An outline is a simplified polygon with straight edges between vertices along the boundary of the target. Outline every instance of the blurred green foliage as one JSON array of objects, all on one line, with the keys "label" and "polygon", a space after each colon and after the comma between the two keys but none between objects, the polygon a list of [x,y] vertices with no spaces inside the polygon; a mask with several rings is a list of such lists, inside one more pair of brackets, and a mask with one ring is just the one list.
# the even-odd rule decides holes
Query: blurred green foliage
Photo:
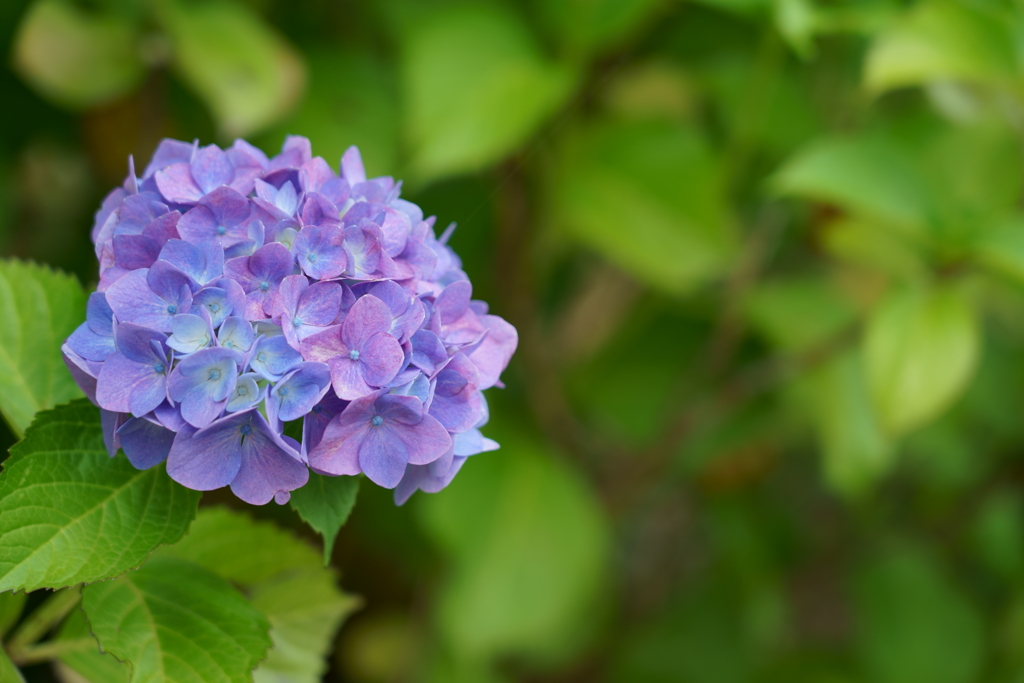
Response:
[{"label": "blurred green foliage", "polygon": [[[503,449],[471,459],[450,489],[395,510],[387,493],[365,485],[331,555],[347,590],[361,595],[365,606],[340,631],[326,680],[365,682],[604,681],[630,683],[1015,683],[1024,677],[1024,197],[1024,4],[1015,0],[385,0],[373,3],[320,0],[10,0],[0,5],[4,126],[0,131],[0,251],[71,271],[87,286],[96,279],[89,220],[105,190],[122,181],[129,153],[140,166],[163,136],[227,143],[244,134],[272,152],[288,133],[307,135],[332,165],[350,143],[361,147],[370,172],[406,179],[405,194],[441,221],[461,224],[452,239],[480,296],[519,328],[522,344],[500,391],[491,392],[491,432]],[[19,318],[0,329],[0,401],[52,403],[74,395],[19,359],[18,325],[37,325],[63,335],[82,311],[52,311],[34,292],[3,286]],[[351,605],[334,602],[280,610],[294,649],[279,670],[317,675],[301,648],[321,649],[316,607],[332,620]],[[28,681],[103,677],[104,659],[70,653],[58,668],[28,667]],[[255,513],[308,534],[290,508],[261,508]],[[3,626],[19,618],[21,602],[0,606]],[[60,638],[80,638],[84,622],[71,620]],[[265,598],[290,604],[293,585]]]}]

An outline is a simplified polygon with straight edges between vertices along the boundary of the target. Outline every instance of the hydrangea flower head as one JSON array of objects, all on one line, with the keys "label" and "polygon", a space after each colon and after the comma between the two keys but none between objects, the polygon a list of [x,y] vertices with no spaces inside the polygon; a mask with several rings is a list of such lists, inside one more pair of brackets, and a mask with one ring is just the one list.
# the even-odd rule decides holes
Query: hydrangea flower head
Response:
[{"label": "hydrangea flower head", "polygon": [[[399,505],[417,490],[437,492],[449,483],[469,456],[499,447],[480,432],[489,417],[483,390],[496,386],[518,343],[515,329],[472,297],[472,288],[456,254],[446,244],[450,229],[439,238],[418,206],[400,198],[400,184],[389,177],[368,179],[355,146],[342,156],[338,173],[301,137],[289,137],[273,159],[241,139],[227,149],[164,139],[140,179],[130,159],[126,182],[107,196],[97,214],[92,236],[100,266],[98,291],[90,295],[86,321],[65,341],[64,359],[80,387],[102,409],[105,440],[113,456],[120,447],[135,467],[144,469],[166,461],[169,476],[191,489],[210,490],[227,486],[249,503],[288,502],[291,492],[307,483],[310,469],[331,477],[364,474],[378,485],[393,489]],[[285,435],[285,423],[303,420],[300,442]]]}]

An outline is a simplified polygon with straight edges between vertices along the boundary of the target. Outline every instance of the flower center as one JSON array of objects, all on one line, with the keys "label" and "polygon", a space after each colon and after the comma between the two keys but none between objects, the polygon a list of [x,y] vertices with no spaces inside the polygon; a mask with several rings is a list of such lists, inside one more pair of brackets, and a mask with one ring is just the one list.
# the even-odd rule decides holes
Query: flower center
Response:
[{"label": "flower center", "polygon": [[237,393],[241,396],[244,396],[248,394],[247,388],[243,386],[241,386],[237,389]]},{"label": "flower center", "polygon": [[307,258],[311,262],[316,262],[318,256],[314,253],[310,253]]},{"label": "flower center", "polygon": [[252,427],[248,424],[245,424],[240,427],[240,431],[243,436],[247,436],[251,435],[252,431]]},{"label": "flower center", "polygon": [[298,327],[302,326],[302,322],[298,317],[294,317],[292,321],[293,326]]},{"label": "flower center", "polygon": [[264,292],[268,291],[270,285],[269,282],[268,282],[264,280],[259,283],[259,289]]},{"label": "flower center", "polygon": [[209,309],[211,313],[217,313],[221,310],[219,304],[213,303],[208,306],[208,310]]},{"label": "flower center", "polygon": [[158,363],[152,367],[156,373],[164,373],[166,369],[164,364],[162,363]]},{"label": "flower center", "polygon": [[349,354],[349,358],[354,361],[359,360],[360,356],[360,352],[356,349],[352,349]]},{"label": "flower center", "polygon": [[176,314],[177,310],[177,306],[173,304],[169,305],[168,305],[166,311],[170,314]]},{"label": "flower center", "polygon": [[265,353],[261,352],[257,357],[257,360],[261,362],[266,362],[266,357]]},{"label": "flower center", "polygon": [[210,380],[218,380],[221,376],[221,371],[218,369],[210,370],[209,377]]},{"label": "flower center", "polygon": [[279,389],[278,394],[279,396],[283,397],[287,396],[289,392],[287,388],[283,388]]},{"label": "flower center", "polygon": [[224,347],[229,348],[234,348],[234,346],[235,346],[233,342],[229,340],[226,340],[223,344]]},{"label": "flower center", "polygon": [[218,235],[222,235],[226,234],[227,230],[226,226],[220,225],[219,224],[216,231]]},{"label": "flower center", "polygon": [[379,415],[375,415],[371,420],[371,424],[374,426],[380,426],[383,422],[383,418]]},{"label": "flower center", "polygon": [[323,412],[323,408],[321,405],[317,404],[312,408],[312,412],[316,414],[319,414]]}]

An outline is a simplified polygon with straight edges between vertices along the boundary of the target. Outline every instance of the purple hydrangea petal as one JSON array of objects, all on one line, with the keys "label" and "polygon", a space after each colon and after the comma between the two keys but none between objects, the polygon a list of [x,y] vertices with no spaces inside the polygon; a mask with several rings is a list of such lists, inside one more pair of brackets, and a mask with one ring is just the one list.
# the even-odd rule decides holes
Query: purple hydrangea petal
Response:
[{"label": "purple hydrangea petal", "polygon": [[348,348],[360,350],[374,334],[389,332],[391,325],[392,317],[387,307],[381,300],[371,296],[360,297],[348,313],[342,325],[341,338]]},{"label": "purple hydrangea petal", "polygon": [[331,375],[327,364],[315,362],[302,362],[280,381],[270,390],[267,405],[268,415],[272,414],[282,421],[290,421],[298,419],[310,411],[322,398],[331,384]]},{"label": "purple hydrangea petal", "polygon": [[143,178],[149,178],[159,171],[175,163],[187,163],[191,160],[194,149],[194,144],[166,138],[161,140],[143,174]]},{"label": "purple hydrangea petal", "polygon": [[77,355],[85,359],[95,361],[104,361],[115,349],[114,337],[97,334],[87,322],[81,324],[67,340],[66,345]]},{"label": "purple hydrangea petal", "polygon": [[275,498],[280,505],[288,501],[289,492],[306,484],[308,480],[308,470],[301,460],[299,453],[270,428],[258,411],[252,410],[237,414],[240,418],[236,433],[242,436],[240,447],[241,453],[239,470],[231,483],[231,491],[242,500],[251,504],[262,505]]},{"label": "purple hydrangea petal", "polygon": [[406,470],[404,477],[395,490],[394,497],[396,505],[403,505],[418,489],[428,493],[437,493],[450,484],[465,462],[467,458],[457,456],[453,459],[446,472],[442,475],[433,475],[431,466],[420,466],[410,465]]},{"label": "purple hydrangea petal", "polygon": [[487,334],[477,348],[468,354],[468,358],[478,367],[480,378],[480,389],[486,389],[499,384],[501,373],[507,366],[518,345],[518,336],[516,328],[498,316],[486,315],[480,318],[482,323],[487,329]]},{"label": "purple hydrangea petal", "polygon": [[156,261],[162,246],[153,238],[143,235],[114,235],[112,242],[116,266],[130,270],[149,267]]},{"label": "purple hydrangea petal", "polygon": [[453,435],[454,449],[455,456],[470,456],[499,449],[500,445],[495,441],[484,436],[479,429],[474,428],[462,433]]},{"label": "purple hydrangea petal", "polygon": [[274,336],[260,339],[253,351],[250,361],[251,369],[267,380],[275,382],[279,380],[287,373],[303,361],[302,355],[288,344],[285,336]]},{"label": "purple hydrangea petal", "polygon": [[[191,295],[187,276],[168,266],[182,277],[179,277],[165,271],[158,271],[158,275],[150,279],[149,274],[153,269],[143,269],[130,272],[113,284],[106,293],[107,299],[118,320],[133,321],[162,332],[171,332],[171,319],[175,314],[188,312],[191,305]],[[151,279],[158,285],[160,292],[155,292],[150,285]],[[175,283],[180,283],[180,289],[174,290]],[[154,268],[160,265],[159,260]]]},{"label": "purple hydrangea petal", "polygon": [[249,238],[247,221],[251,211],[249,200],[230,187],[220,187],[201,199],[200,203],[182,216],[177,225],[177,230],[183,240],[194,243],[216,240],[225,248]]},{"label": "purple hydrangea petal", "polygon": [[145,470],[166,460],[176,435],[176,433],[142,417],[131,417],[117,431],[121,449],[134,467],[139,470]]},{"label": "purple hydrangea petal", "polygon": [[434,393],[429,412],[451,433],[465,432],[475,426],[485,412],[479,390],[479,373],[475,365],[461,353],[457,353],[445,367],[437,374]]},{"label": "purple hydrangea petal", "polygon": [[258,386],[257,381],[260,375],[252,374],[247,374],[239,377],[235,387],[225,407],[226,412],[230,413],[245,410],[258,404],[263,398],[263,390]]},{"label": "purple hydrangea petal", "polygon": [[362,367],[361,372],[364,380],[369,384],[376,387],[383,387],[395,377],[404,364],[405,356],[401,346],[395,338],[385,332],[373,335],[363,346],[358,361]]},{"label": "purple hydrangea petal", "polygon": [[335,476],[344,475],[355,475],[361,472],[359,465],[359,450],[366,436],[367,428],[375,413],[373,407],[378,395],[374,394],[353,401],[340,413],[334,416],[328,423],[318,443],[308,452],[309,465],[316,471]]},{"label": "purple hydrangea petal", "polygon": [[334,416],[339,414],[347,407],[348,402],[337,397],[333,390],[329,388],[322,399],[315,405],[305,417],[303,423],[302,454],[305,458],[320,442],[327,425]]},{"label": "purple hydrangea petal", "polygon": [[93,403],[98,405],[96,397],[96,393],[97,383],[96,376],[98,372],[94,373],[89,367],[88,361],[77,354],[66,344],[63,344],[61,350],[63,359],[65,364],[76,383],[83,392]]},{"label": "purple hydrangea petal", "polygon": [[167,341],[167,346],[183,354],[190,354],[208,346],[214,338],[213,330],[209,321],[200,316],[192,314],[183,314],[174,317],[172,321],[172,335]]},{"label": "purple hydrangea petal", "polygon": [[395,488],[402,479],[409,461],[410,456],[407,444],[396,432],[381,425],[368,429],[359,450],[359,465],[364,474],[373,482],[385,488]]},{"label": "purple hydrangea petal", "polygon": [[342,157],[341,162],[341,174],[350,185],[355,185],[366,181],[366,174],[361,155],[357,147],[351,146],[346,151]]},{"label": "purple hydrangea petal", "polygon": [[195,244],[178,239],[170,239],[163,247],[159,254],[159,259],[170,264],[199,284],[204,285],[221,276],[223,271],[224,261],[223,249],[214,241],[208,241]]},{"label": "purple hydrangea petal", "polygon": [[347,264],[344,274],[354,279],[375,279],[383,253],[380,241],[379,231],[374,224],[366,221],[359,225],[345,228],[342,234],[344,248],[346,252]]},{"label": "purple hydrangea petal", "polygon": [[220,328],[218,335],[218,342],[220,346],[242,353],[248,352],[252,347],[255,337],[255,333],[250,322],[238,316],[231,316],[226,318]]},{"label": "purple hydrangea petal", "polygon": [[215,145],[209,145],[198,150],[195,154],[190,165],[191,176],[204,195],[208,194],[218,187],[228,185],[234,177],[234,169],[225,152]]},{"label": "purple hydrangea petal", "polygon": [[[161,391],[160,386],[166,387],[166,377],[167,365],[163,363],[146,364],[132,361],[119,352],[115,352],[104,362],[97,378],[96,400],[102,408],[115,412],[126,413],[132,412],[131,407],[136,385],[141,387],[135,401],[137,407],[146,407],[144,404],[151,399],[152,393]],[[143,415],[153,409],[155,405],[144,412],[136,411]]]},{"label": "purple hydrangea petal", "polygon": [[194,490],[204,491],[217,489],[229,485],[240,469],[242,455],[240,426],[248,421],[236,421],[239,414],[235,413],[198,431],[187,426],[177,433],[167,458],[167,473],[175,481]]},{"label": "purple hydrangea petal", "polygon": [[236,351],[223,348],[207,348],[187,356],[178,363],[168,379],[167,385],[169,398],[180,403],[182,416],[189,424],[201,429],[215,420],[222,412],[237,380],[240,357]]},{"label": "purple hydrangea petal", "polygon": [[333,226],[307,226],[300,231],[295,240],[294,249],[298,262],[304,273],[314,279],[321,280],[337,277],[344,272],[348,264],[348,257],[343,245],[343,234],[341,229]]},{"label": "purple hydrangea petal", "polygon": [[170,165],[154,174],[155,180],[160,192],[167,200],[176,204],[195,204],[205,194],[193,178],[190,165],[184,162],[178,162]]}]

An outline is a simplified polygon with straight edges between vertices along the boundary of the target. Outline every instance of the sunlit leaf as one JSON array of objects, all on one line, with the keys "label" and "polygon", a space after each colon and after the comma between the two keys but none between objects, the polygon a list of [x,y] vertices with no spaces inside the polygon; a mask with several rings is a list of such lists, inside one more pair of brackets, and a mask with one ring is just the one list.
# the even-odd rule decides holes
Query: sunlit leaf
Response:
[{"label": "sunlit leaf", "polygon": [[290,112],[302,93],[305,79],[304,65],[292,47],[246,6],[227,0],[193,3],[170,0],[159,5],[161,23],[171,39],[176,67],[184,79],[209,106],[217,121],[227,135],[243,135],[257,131],[277,122]]},{"label": "sunlit leaf", "polygon": [[139,53],[137,28],[118,16],[94,14],[64,0],[37,0],[23,17],[14,46],[14,62],[21,75],[44,96],[59,104],[71,107],[91,107],[111,100],[134,88],[146,73]]},{"label": "sunlit leaf", "polygon": [[881,426],[869,393],[861,358],[855,351],[847,351],[814,372],[811,378],[815,417],[822,451],[824,476],[830,485],[844,494],[860,494],[891,468],[894,462],[895,448]]},{"label": "sunlit leaf", "polygon": [[154,681],[173,683],[191,683],[197,681],[219,681],[245,683],[252,680],[252,671],[271,645],[268,621],[242,594],[224,579],[193,563],[169,558],[154,558],[143,567],[111,581],[97,583],[84,587],[82,605],[92,630],[104,651],[131,666],[131,683]]},{"label": "sunlit leaf", "polygon": [[593,602],[603,581],[603,566],[608,540],[605,522],[596,501],[577,475],[529,442],[502,434],[502,451],[472,458],[444,494],[421,500],[427,530],[445,550],[453,563],[451,574],[439,597],[438,616],[442,637],[460,658],[470,661],[504,655],[558,658],[572,652],[593,626]]},{"label": "sunlit leaf", "polygon": [[34,590],[41,587],[56,588],[113,577],[142,564],[156,546],[176,542],[185,534],[195,514],[200,494],[170,480],[162,464],[145,471],[136,470],[124,457],[110,458],[103,442],[98,409],[84,399],[40,414],[22,441],[13,447],[0,475],[0,590]]},{"label": "sunlit leaf", "polygon": [[538,10],[556,33],[569,52],[575,56],[584,56],[591,52],[614,44],[632,33],[667,3],[663,0],[540,0],[535,3]]},{"label": "sunlit leaf", "polygon": [[85,294],[75,278],[50,268],[13,260],[0,261],[0,350],[0,410],[17,435],[23,433],[38,411],[60,404],[82,395],[61,359],[60,348],[64,341],[85,318]]},{"label": "sunlit leaf", "polygon": [[517,149],[565,99],[574,83],[569,71],[545,58],[521,21],[515,15],[496,6],[485,4],[460,6],[430,14],[424,23],[418,24],[402,40],[402,79],[407,111],[405,131],[412,148],[411,171],[422,180],[480,169],[497,161]]},{"label": "sunlit leaf", "polygon": [[967,683],[977,680],[983,665],[986,642],[981,615],[962,593],[943,576],[935,560],[910,552],[873,563],[858,577],[856,588],[856,609],[859,620],[859,644],[861,657],[871,680],[880,683],[905,683],[909,681],[928,681],[932,683]]},{"label": "sunlit leaf", "polygon": [[766,280],[753,290],[748,297],[746,305],[747,314],[756,328],[782,349],[792,352],[805,350],[817,344],[822,344],[839,333],[854,320],[854,310],[832,283],[822,278],[805,278]]},{"label": "sunlit leaf", "polygon": [[323,537],[324,564],[329,562],[337,534],[348,518],[355,505],[359,487],[359,479],[355,477],[330,477],[311,472],[309,481],[306,485],[292,493],[290,504],[308,524]]},{"label": "sunlit leaf", "polygon": [[672,292],[682,292],[722,272],[735,252],[735,238],[726,205],[718,164],[705,143],[694,131],[669,123],[604,124],[577,132],[561,151],[555,176],[550,183],[557,220],[576,238],[642,281]]},{"label": "sunlit leaf", "polygon": [[869,387],[881,420],[887,431],[894,434],[902,434],[926,423],[946,409],[961,393],[973,375],[980,348],[978,322],[970,306],[960,293],[950,288],[936,288],[931,291],[908,290],[893,292],[873,313],[866,330],[863,348]]},{"label": "sunlit leaf", "polygon": [[1016,42],[1008,20],[977,3],[955,2],[951,0],[932,0],[918,3],[899,21],[892,24],[877,37],[868,55],[865,71],[865,80],[868,86],[876,91],[946,79],[960,79],[990,83],[1007,83],[1017,77],[1019,67]]}]

